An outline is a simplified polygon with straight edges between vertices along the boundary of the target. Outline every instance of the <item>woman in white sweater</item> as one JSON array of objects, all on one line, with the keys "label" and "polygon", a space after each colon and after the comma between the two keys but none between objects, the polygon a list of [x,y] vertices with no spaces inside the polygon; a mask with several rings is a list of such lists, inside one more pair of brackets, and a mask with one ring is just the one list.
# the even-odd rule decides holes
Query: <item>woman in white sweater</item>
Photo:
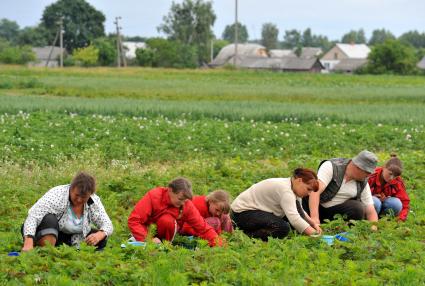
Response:
[{"label": "woman in white sweater", "polygon": [[232,218],[238,228],[245,232],[249,236],[267,241],[268,237],[281,238],[287,236],[290,230],[290,225],[300,233],[304,233],[308,235],[316,234],[320,234],[321,230],[319,225],[314,223],[305,211],[301,208],[301,199],[318,190],[318,181],[316,173],[312,170],[303,168],[299,168],[293,171],[293,176],[289,178],[273,178],[264,180],[252,186],[240,194],[233,202],[231,206],[232,213]]},{"label": "woman in white sweater", "polygon": [[[47,243],[54,245],[66,244],[71,245],[79,245],[80,242],[84,241],[89,245],[97,246],[98,251],[106,246],[107,237],[111,235],[113,231],[112,223],[105,210],[99,198],[95,193],[96,186],[94,177],[86,173],[82,172],[74,177],[70,185],[63,185],[52,188],[37,201],[31,208],[28,213],[28,217],[22,227],[22,233],[24,240],[22,251],[29,251],[35,246],[43,246]],[[90,224],[94,224],[97,229],[92,229]]]}]

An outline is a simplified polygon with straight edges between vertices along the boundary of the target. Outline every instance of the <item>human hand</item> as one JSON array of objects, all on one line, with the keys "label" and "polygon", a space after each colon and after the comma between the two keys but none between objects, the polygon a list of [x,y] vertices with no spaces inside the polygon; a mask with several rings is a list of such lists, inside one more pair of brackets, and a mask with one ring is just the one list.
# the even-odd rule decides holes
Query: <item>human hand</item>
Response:
[{"label": "human hand", "polygon": [[152,242],[156,243],[157,244],[161,244],[162,243],[160,239],[156,237],[155,236],[152,240]]},{"label": "human hand", "polygon": [[96,245],[102,240],[106,237],[106,233],[103,231],[99,231],[95,233],[93,233],[89,235],[85,238],[85,242],[89,245],[94,246]]},{"label": "human hand", "polygon": [[316,230],[316,234],[319,235],[323,234],[322,233],[322,228],[321,230],[320,225],[316,224],[315,223],[312,227]]},{"label": "human hand", "polygon": [[34,245],[33,238],[29,237],[25,237],[24,244],[21,250],[23,252],[27,252],[33,249],[34,247]]},{"label": "human hand", "polygon": [[317,225],[320,226],[320,219],[317,217],[311,217],[311,219],[313,223],[313,225]]}]

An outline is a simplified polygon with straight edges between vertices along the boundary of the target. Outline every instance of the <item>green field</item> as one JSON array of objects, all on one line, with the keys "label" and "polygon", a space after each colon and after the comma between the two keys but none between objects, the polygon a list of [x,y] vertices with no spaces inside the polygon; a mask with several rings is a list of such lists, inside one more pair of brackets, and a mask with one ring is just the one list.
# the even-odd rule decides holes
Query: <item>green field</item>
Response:
[{"label": "green field", "polygon": [[[0,266],[0,285],[185,285],[189,284],[202,285],[424,285],[425,278],[425,77],[327,75],[224,70],[114,69],[42,69],[0,66]],[[346,230],[350,232],[351,243],[337,242],[331,247],[318,240],[296,234],[285,240],[272,239],[267,243],[250,239],[239,231],[228,238],[227,248],[210,248],[202,245],[195,251],[167,244],[161,249],[149,244],[146,249],[134,248],[121,249],[119,245],[128,239],[127,218],[135,203],[152,187],[165,184],[176,176],[184,176],[192,180],[195,194],[204,194],[218,188],[225,189],[235,196],[254,183],[266,178],[289,176],[294,168],[301,166],[315,168],[322,159],[339,156],[352,156],[364,148],[377,153],[381,165],[393,151],[403,160],[405,168],[404,177],[411,200],[411,211],[406,223],[398,223],[391,217],[380,219],[378,232],[370,233],[368,222],[359,222],[349,229],[341,219],[322,226],[326,233],[333,234]],[[29,208],[51,187],[68,183],[78,170],[86,170],[97,176],[98,192],[114,224],[115,231],[103,253],[94,253],[92,248],[85,246],[79,251],[69,247],[37,249],[18,257],[8,257],[7,253],[21,248],[20,227]]]}]

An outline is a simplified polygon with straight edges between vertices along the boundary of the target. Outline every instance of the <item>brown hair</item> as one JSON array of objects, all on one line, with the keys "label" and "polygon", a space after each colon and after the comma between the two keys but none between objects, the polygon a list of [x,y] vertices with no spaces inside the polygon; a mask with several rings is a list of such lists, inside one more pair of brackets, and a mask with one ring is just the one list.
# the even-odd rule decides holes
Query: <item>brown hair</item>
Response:
[{"label": "brown hair", "polygon": [[314,192],[317,192],[319,188],[318,178],[316,172],[311,169],[303,168],[298,168],[294,170],[293,175],[294,179],[301,178],[303,182],[311,186],[312,187]]},{"label": "brown hair", "polygon": [[181,192],[184,194],[185,198],[190,199],[192,199],[193,194],[192,191],[192,187],[191,183],[188,179],[181,177],[180,177],[171,181],[168,185],[168,186],[172,191],[173,193],[177,194]]},{"label": "brown hair", "polygon": [[391,158],[385,163],[384,167],[392,172],[395,177],[400,176],[402,173],[403,169],[403,165],[401,161],[397,156],[396,154],[391,154]]},{"label": "brown hair", "polygon": [[85,172],[79,172],[72,180],[70,187],[70,190],[77,189],[81,195],[85,195],[84,196],[88,194],[92,195],[96,190],[96,185],[95,178],[89,174]]},{"label": "brown hair", "polygon": [[207,202],[211,202],[220,204],[222,211],[224,214],[228,214],[230,211],[230,197],[228,193],[226,191],[222,190],[215,190],[206,196],[206,198]]}]

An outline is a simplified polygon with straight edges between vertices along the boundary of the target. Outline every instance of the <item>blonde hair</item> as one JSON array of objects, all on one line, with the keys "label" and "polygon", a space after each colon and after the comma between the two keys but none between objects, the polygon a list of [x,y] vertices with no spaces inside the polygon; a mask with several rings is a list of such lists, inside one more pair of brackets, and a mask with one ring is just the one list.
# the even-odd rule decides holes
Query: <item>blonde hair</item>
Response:
[{"label": "blonde hair", "polygon": [[391,158],[385,163],[384,167],[392,172],[395,177],[399,176],[401,175],[403,170],[403,166],[401,161],[397,156],[396,154],[391,154]]},{"label": "blonde hair", "polygon": [[220,204],[222,208],[222,210],[224,214],[228,214],[230,211],[230,206],[231,200],[229,195],[226,191],[222,190],[215,190],[206,196],[207,203],[208,202],[210,202]]}]

